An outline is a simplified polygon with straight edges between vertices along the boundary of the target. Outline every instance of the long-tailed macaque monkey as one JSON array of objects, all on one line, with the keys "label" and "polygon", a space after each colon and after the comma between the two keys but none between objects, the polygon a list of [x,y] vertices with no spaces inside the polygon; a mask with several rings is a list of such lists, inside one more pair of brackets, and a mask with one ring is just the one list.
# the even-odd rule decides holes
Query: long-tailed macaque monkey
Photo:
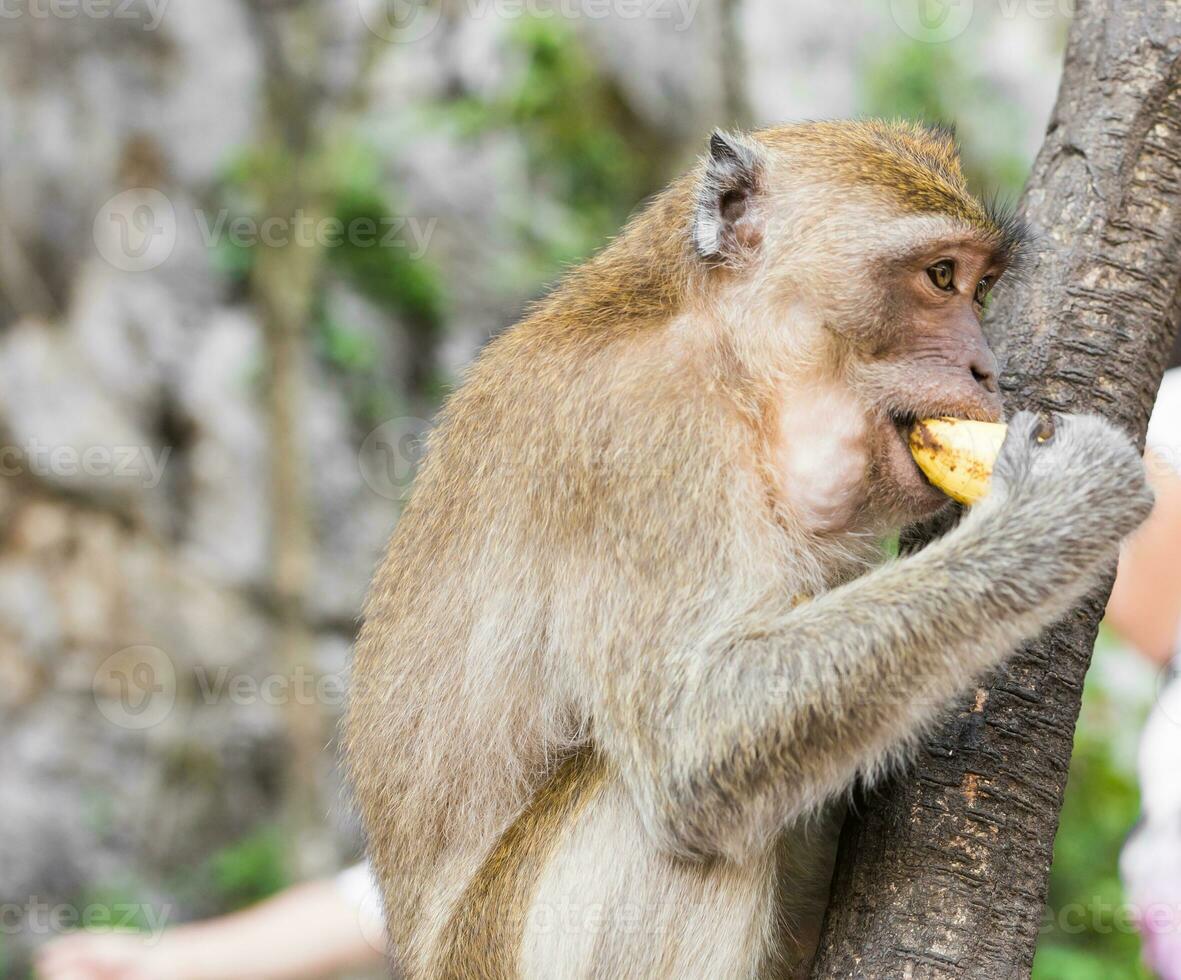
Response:
[{"label": "long-tailed macaque monkey", "polygon": [[996,364],[979,328],[984,298],[1021,246],[1019,229],[968,194],[951,136],[912,123],[814,122],[743,135],[714,134],[701,164],[655,199],[603,252],[569,275],[527,318],[489,344],[442,412],[415,487],[373,583],[355,662],[345,746],[397,957],[407,977],[456,980],[788,977],[807,972],[826,896],[842,802],[855,780],[871,781],[897,762],[947,703],[1097,584],[1152,503],[1140,459],[1129,439],[1095,416],[1057,416],[1052,436],[1029,414],[1013,417],[989,494],[946,536],[909,558],[884,560],[881,539],[946,505],[909,457],[904,433],[916,417],[1001,418]]}]

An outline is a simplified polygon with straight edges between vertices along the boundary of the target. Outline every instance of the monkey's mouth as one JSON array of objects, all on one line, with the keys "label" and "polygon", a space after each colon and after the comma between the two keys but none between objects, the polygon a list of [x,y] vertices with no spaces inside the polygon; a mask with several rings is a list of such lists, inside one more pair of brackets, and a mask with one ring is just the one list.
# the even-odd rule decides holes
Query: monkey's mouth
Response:
[{"label": "monkey's mouth", "polygon": [[893,398],[882,403],[879,414],[882,445],[879,460],[887,492],[897,507],[897,511],[907,517],[918,519],[949,503],[950,498],[932,484],[919,468],[910,450],[909,441],[912,428],[920,420],[945,416],[983,421],[1000,421],[1003,412],[999,396],[986,392],[981,386],[946,378],[941,375],[930,377],[915,376],[912,383],[895,391]]},{"label": "monkey's mouth", "polygon": [[[920,413],[913,410],[891,409],[887,414],[896,438],[889,439],[886,451],[885,466],[889,477],[895,486],[923,510],[929,509],[932,505],[945,503],[947,499],[938,489],[933,486],[917,465],[909,448],[910,431],[919,420]],[[928,417],[928,413],[923,413],[921,417]]]},{"label": "monkey's mouth", "polygon": [[908,458],[910,457],[909,448],[909,438],[911,430],[919,419],[917,412],[909,411],[891,410],[888,414],[891,423],[904,449],[906,449]]},{"label": "monkey's mouth", "polygon": [[892,422],[901,434],[905,436],[909,430],[918,420],[917,412],[909,411],[892,410],[888,413]]}]

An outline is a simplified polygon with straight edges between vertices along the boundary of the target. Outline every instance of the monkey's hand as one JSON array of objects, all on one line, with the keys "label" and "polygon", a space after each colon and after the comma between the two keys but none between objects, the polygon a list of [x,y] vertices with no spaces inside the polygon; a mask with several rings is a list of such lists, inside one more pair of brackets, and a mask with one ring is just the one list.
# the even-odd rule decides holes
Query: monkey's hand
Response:
[{"label": "monkey's hand", "polygon": [[995,468],[991,493],[978,507],[980,518],[1001,527],[999,533],[1016,536],[1005,544],[1029,550],[1031,564],[1054,577],[1076,578],[1098,563],[1113,560],[1122,539],[1144,522],[1154,501],[1141,457],[1128,437],[1108,421],[1093,415],[1057,415],[1047,423],[1024,411],[1013,418]]},{"label": "monkey's hand", "polygon": [[[648,785],[655,786],[676,846],[691,853],[747,853],[770,830],[843,793],[857,775],[871,779],[966,686],[1067,611],[1112,569],[1120,541],[1140,524],[1153,506],[1143,464],[1131,441],[1108,422],[1093,416],[1065,415],[1046,428],[1031,414],[1015,416],[993,473],[993,489],[953,530],[916,554],[885,565],[729,640],[711,664],[717,679],[707,698],[684,697],[664,719],[675,730],[723,732],[722,738],[660,744],[652,751]],[[718,721],[719,705],[730,705],[733,717]],[[744,821],[733,820],[737,800],[744,801]]]}]

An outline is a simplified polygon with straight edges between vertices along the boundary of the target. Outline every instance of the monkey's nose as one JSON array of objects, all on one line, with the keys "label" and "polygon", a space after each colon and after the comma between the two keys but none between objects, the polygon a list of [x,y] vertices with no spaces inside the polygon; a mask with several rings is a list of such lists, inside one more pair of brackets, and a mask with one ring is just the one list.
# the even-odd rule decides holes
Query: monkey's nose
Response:
[{"label": "monkey's nose", "polygon": [[989,349],[985,348],[976,352],[969,362],[969,369],[975,381],[987,391],[996,394],[999,389],[998,381],[999,367],[995,356]]}]

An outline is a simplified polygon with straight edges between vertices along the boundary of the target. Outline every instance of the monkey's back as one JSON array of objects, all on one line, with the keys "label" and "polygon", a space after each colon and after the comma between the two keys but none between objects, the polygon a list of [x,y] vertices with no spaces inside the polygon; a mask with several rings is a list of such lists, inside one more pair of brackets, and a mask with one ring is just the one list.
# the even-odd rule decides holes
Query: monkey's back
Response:
[{"label": "monkey's back", "polygon": [[[655,519],[625,512],[636,493],[655,504],[662,492],[681,481],[686,497],[715,481],[713,471],[735,454],[734,438],[703,428],[695,434],[696,449],[662,465],[655,456],[681,441],[682,421],[658,386],[694,384],[638,339],[632,368],[622,371],[606,356],[601,379],[587,380],[598,367],[582,341],[556,338],[544,322],[523,324],[491,346],[444,411],[369,597],[354,662],[345,732],[346,758],[368,831],[370,852],[385,895],[392,938],[404,957],[421,964],[437,944],[447,921],[501,836],[512,826],[568,753],[593,744],[593,717],[571,668],[590,644],[614,642],[597,632],[595,603],[606,603],[622,582],[593,570],[580,582],[575,567],[602,567],[603,528],[640,527],[622,547],[643,552]],[[686,515],[678,560],[688,566],[699,549],[715,563],[718,550],[700,537],[695,518]],[[693,505],[726,510],[729,502],[710,499]],[[670,561],[662,574],[677,579]]]}]

